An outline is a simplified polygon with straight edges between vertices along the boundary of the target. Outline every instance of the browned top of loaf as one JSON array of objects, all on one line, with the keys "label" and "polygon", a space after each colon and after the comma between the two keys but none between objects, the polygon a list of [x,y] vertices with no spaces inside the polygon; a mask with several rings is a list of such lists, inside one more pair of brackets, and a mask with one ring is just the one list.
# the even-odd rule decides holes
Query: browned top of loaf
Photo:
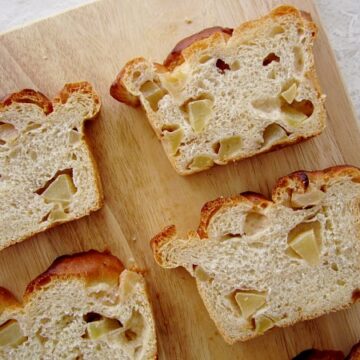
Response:
[{"label": "browned top of loaf", "polygon": [[30,282],[25,291],[25,297],[55,279],[76,277],[83,278],[87,281],[91,282],[92,281],[118,282],[119,275],[124,269],[124,267],[120,260],[108,252],[99,252],[95,250],[91,250],[86,252],[72,255],[68,255],[57,258],[49,268],[49,269]]},{"label": "browned top of loaf", "polygon": [[6,308],[19,305],[19,303],[12,293],[6,289],[1,287],[0,288],[0,314]]},{"label": "browned top of loaf", "polygon": [[94,101],[94,107],[93,112],[90,118],[95,117],[98,113],[100,109],[100,99],[93,89],[90,83],[86,82],[79,82],[77,83],[70,83],[66,84],[56,97],[52,101],[48,99],[45,95],[40,92],[30,89],[24,89],[18,92],[8,95],[4,99],[0,101],[0,111],[4,111],[6,107],[14,103],[29,103],[34,104],[38,106],[43,109],[44,113],[47,115],[53,112],[54,105],[59,104],[65,104],[72,93],[77,93],[90,94]]},{"label": "browned top of loaf", "polygon": [[342,351],[326,350],[309,349],[302,352],[292,359],[295,360],[344,360],[344,355]]},{"label": "browned top of loaf", "polygon": [[359,343],[355,344],[352,348],[350,353],[346,359],[347,360],[360,360],[360,341]]},{"label": "browned top of loaf", "polygon": [[[179,41],[167,57],[162,65],[154,64],[159,71],[171,71],[184,62],[184,58],[182,54],[184,50],[191,47],[191,51],[195,52],[208,44],[211,44],[211,39],[220,33],[229,39],[233,34],[234,29],[216,26],[202,30]],[[311,23],[311,15],[292,6],[284,5],[274,9],[268,14],[258,19],[249,21],[242,24],[236,29],[237,34],[238,34],[249,29],[256,28],[269,18],[275,18],[288,15],[292,15],[307,20],[312,25],[314,37],[316,32],[316,24]],[[119,101],[127,104],[131,106],[136,106],[140,105],[138,97],[129,93],[124,85],[123,80],[127,73],[127,70],[132,68],[136,62],[143,61],[143,58],[136,58],[129,61],[121,70],[112,84],[110,90],[110,95]]]},{"label": "browned top of loaf", "polygon": [[[225,207],[231,207],[242,202],[251,202],[254,208],[265,208],[274,204],[278,203],[282,193],[291,191],[295,189],[298,192],[305,192],[311,182],[320,182],[325,188],[327,183],[333,179],[350,178],[356,181],[360,182],[360,169],[349,165],[337,166],[318,171],[297,171],[281,178],[277,182],[272,191],[272,200],[267,199],[264,195],[251,192],[247,192],[227,198],[221,197],[212,201],[205,203],[201,210],[200,219],[200,223],[196,233],[200,238],[206,240],[208,237],[207,229],[211,219],[217,211]],[[176,229],[175,224],[167,227],[151,240],[151,246],[155,256],[161,263],[161,259],[157,256],[158,250],[162,244],[172,240],[176,234]]]}]

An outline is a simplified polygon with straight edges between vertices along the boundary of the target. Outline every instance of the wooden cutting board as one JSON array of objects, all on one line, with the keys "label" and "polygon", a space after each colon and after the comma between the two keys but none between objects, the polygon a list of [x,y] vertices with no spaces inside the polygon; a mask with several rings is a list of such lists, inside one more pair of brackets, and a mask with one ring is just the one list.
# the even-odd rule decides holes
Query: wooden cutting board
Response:
[{"label": "wooden cutting board", "polygon": [[194,229],[198,226],[200,207],[208,200],[249,190],[268,194],[277,178],[299,169],[319,169],[334,165],[347,163],[360,166],[360,134],[351,104],[345,90],[326,36],[321,26],[313,0],[289,1],[309,12],[320,26],[320,32],[315,48],[316,63],[321,84],[327,96],[328,127],[321,136],[298,145],[188,177],[181,177],[173,170],[141,109],[134,109],[118,103],[109,96],[109,87],[121,66],[132,57],[142,55],[161,62],[177,41],[204,28],[216,25],[234,27],[242,22],[264,14],[281,1],[249,0],[182,0],[103,0],[0,36],[0,97],[22,88],[34,88],[52,97],[61,89],[64,83],[85,80],[92,82],[104,102],[100,117],[87,125],[87,129],[101,172],[106,200],[105,205],[100,211],[78,221],[60,226],[0,252],[0,283],[20,296],[29,281],[47,268],[57,256],[93,248],[101,250],[108,248],[128,266],[135,262],[146,271],[146,277],[156,317],[160,359],[288,359],[308,347],[335,348],[347,352],[360,337],[360,305],[313,321],[308,321],[286,329],[275,329],[268,334],[254,340],[229,346],[222,340],[201,301],[192,278],[182,269],[164,271],[155,264],[149,245],[149,239],[166,225],[176,223],[181,231]]}]

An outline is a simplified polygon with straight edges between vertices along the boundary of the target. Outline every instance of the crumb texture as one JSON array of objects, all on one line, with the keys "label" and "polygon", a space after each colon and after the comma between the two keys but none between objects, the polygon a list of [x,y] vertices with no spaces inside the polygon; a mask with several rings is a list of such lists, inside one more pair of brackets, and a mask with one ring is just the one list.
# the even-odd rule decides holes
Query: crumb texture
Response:
[{"label": "crumb texture", "polygon": [[100,100],[89,83],[67,84],[52,103],[42,94],[29,89],[11,95],[0,104],[0,193],[3,200],[0,204],[0,249],[17,242],[57,224],[79,218],[99,208],[102,202],[102,193],[100,181],[92,156],[85,140],[84,122],[95,117],[100,110]]},{"label": "crumb texture", "polygon": [[231,343],[255,337],[274,327],[285,327],[302,320],[313,318],[348,306],[359,298],[360,280],[359,256],[360,252],[360,170],[352,167],[338,167],[316,172],[299,172],[280,179],[273,190],[272,202],[260,196],[245,194],[229,199],[221,198],[203,207],[200,228],[186,238],[177,237],[175,227],[169,227],[151,241],[156,261],[165,268],[185,267],[195,279],[201,296],[213,320],[226,340]]},{"label": "crumb texture", "polygon": [[[139,360],[156,359],[156,337],[153,316],[146,292],[144,279],[140,274],[124,269],[118,259],[108,254],[91,251],[85,254],[85,263],[82,254],[72,256],[70,267],[64,266],[50,269],[34,281],[39,284],[34,288],[30,283],[22,305],[16,303],[11,306],[7,303],[0,311],[0,359],[104,359]],[[100,271],[107,275],[103,278],[98,276]],[[89,270],[81,273],[79,269]],[[38,280],[46,278],[46,282]],[[87,266],[86,262],[94,266]]]},{"label": "crumb texture", "polygon": [[142,104],[149,120],[175,169],[182,175],[202,171],[216,164],[221,165],[302,140],[320,133],[325,128],[325,113],[322,96],[316,76],[312,49],[317,30],[315,24],[301,16],[300,12],[292,7],[285,6],[276,9],[261,19],[246,23],[233,30],[215,27],[201,32],[180,42],[162,65],[152,63],[142,58],[132,60],[125,66],[112,86],[111,93],[118,100],[133,105]]}]

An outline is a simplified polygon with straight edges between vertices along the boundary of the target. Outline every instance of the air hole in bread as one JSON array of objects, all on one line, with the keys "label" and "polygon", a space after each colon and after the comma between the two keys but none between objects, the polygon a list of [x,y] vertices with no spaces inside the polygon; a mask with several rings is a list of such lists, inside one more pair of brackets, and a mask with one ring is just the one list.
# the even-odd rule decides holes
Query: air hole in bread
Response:
[{"label": "air hole in bread", "polygon": [[98,313],[93,312],[89,312],[89,313],[83,315],[83,317],[84,321],[88,323],[91,322],[100,320],[104,317]]},{"label": "air hole in bread", "polygon": [[263,66],[267,66],[273,62],[273,61],[278,62],[280,62],[280,57],[276,55],[276,54],[272,52],[273,53],[269,53],[263,60],[262,64]]},{"label": "air hole in bread", "polygon": [[303,52],[302,47],[298,46],[296,46],[293,48],[294,58],[294,65],[295,71],[299,74],[301,74],[303,72],[304,66],[304,56]]},{"label": "air hole in bread", "polygon": [[319,264],[322,242],[322,234],[321,225],[319,221],[314,221],[312,222],[308,222],[300,223],[289,232],[287,241],[288,247],[286,250],[286,254],[289,256],[295,252],[297,256],[306,261],[309,265],[313,266]]},{"label": "air hole in bread", "polygon": [[166,131],[169,132],[173,132],[178,129],[179,129],[179,125],[177,124],[166,124],[162,126],[161,129],[162,132]]},{"label": "air hole in bread", "polygon": [[216,66],[221,74],[223,74],[226,72],[224,71],[230,70],[230,65],[226,63],[226,62],[221,59],[218,59],[216,62]]},{"label": "air hole in bread", "polygon": [[122,323],[119,320],[99,315],[102,317],[100,319],[87,322],[86,329],[85,333],[82,336],[83,338],[92,340],[96,340],[103,337],[122,329],[123,327]]},{"label": "air hole in bread", "polygon": [[339,269],[337,264],[336,263],[332,263],[331,266],[331,268],[332,270],[337,272]]},{"label": "air hole in bread", "polygon": [[282,102],[281,109],[282,115],[284,119],[289,125],[293,127],[297,127],[301,126],[303,122],[309,118],[312,114],[314,110],[314,104],[309,100],[304,100],[298,101],[294,100],[290,105],[285,101]]},{"label": "air hole in bread", "polygon": [[132,76],[133,80],[134,81],[138,79],[140,77],[141,73],[140,71],[135,71]]},{"label": "air hole in bread", "polygon": [[277,25],[273,27],[270,32],[270,36],[273,37],[279,34],[281,34],[285,32],[284,28],[282,26],[278,25]]},{"label": "air hole in bread", "polygon": [[346,285],[346,281],[341,279],[340,279],[338,280],[337,281],[337,285],[342,286]]},{"label": "air hole in bread", "polygon": [[265,215],[255,212],[251,212],[246,215],[246,216],[244,224],[244,232],[245,234],[250,236],[262,231],[263,230],[268,227],[269,223],[269,219]]},{"label": "air hole in bread", "polygon": [[13,140],[17,137],[18,133],[18,132],[14,125],[7,123],[0,122],[0,145],[3,145],[8,142]]}]

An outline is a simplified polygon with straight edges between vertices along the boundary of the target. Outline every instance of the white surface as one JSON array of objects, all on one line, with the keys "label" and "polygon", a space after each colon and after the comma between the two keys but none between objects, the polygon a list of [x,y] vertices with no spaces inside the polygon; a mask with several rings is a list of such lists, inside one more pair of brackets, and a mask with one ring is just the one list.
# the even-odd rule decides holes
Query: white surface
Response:
[{"label": "white surface", "polygon": [[[338,62],[358,116],[360,119],[360,14],[360,0],[316,0],[322,20],[330,39],[332,46],[335,51]],[[0,0],[0,33],[11,29],[55,14],[77,6],[91,2],[93,0]],[[241,1],[252,1],[250,0],[238,0]]]}]

